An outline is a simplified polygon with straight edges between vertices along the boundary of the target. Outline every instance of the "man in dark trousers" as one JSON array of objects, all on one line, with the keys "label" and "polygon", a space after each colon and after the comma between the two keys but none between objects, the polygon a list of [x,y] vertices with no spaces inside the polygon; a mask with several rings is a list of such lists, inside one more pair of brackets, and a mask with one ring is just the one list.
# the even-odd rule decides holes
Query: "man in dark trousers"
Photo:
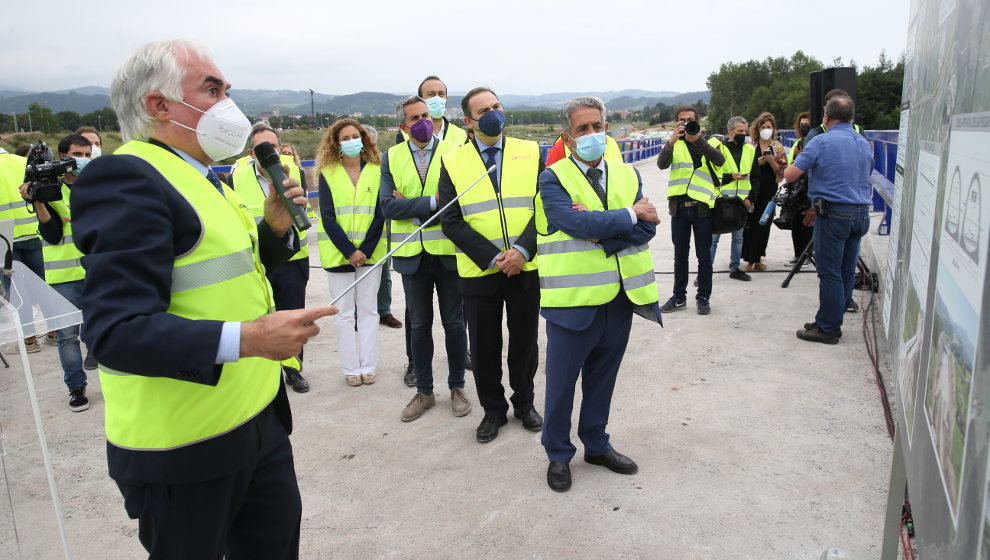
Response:
[{"label": "man in dark trousers", "polygon": [[[506,424],[509,405],[502,382],[502,316],[505,309],[509,336],[507,360],[514,416],[530,431],[539,431],[544,424],[534,405],[534,379],[539,360],[538,333],[539,292],[535,261],[536,247],[533,206],[538,177],[543,168],[538,143],[506,137],[503,133],[506,118],[496,95],[489,88],[479,87],[468,92],[462,99],[465,124],[472,128],[472,139],[457,149],[444,154],[439,183],[439,205],[443,207],[458,195],[463,195],[442,217],[443,232],[457,247],[457,265],[472,353],[472,366],[479,398],[486,413],[476,431],[477,442],[485,443],[497,438],[499,427]],[[484,171],[493,165],[497,168],[486,175]],[[482,181],[472,187],[480,176]]]},{"label": "man in dark trousers", "polygon": [[808,323],[795,334],[802,340],[835,345],[842,336],[841,329],[846,304],[852,297],[861,239],[869,230],[872,189],[869,178],[873,168],[872,151],[868,141],[853,128],[854,104],[850,97],[838,95],[832,97],[826,106],[824,119],[828,132],[812,139],[784,172],[785,181],[795,181],[805,173],[809,173],[809,196],[814,206],[805,214],[805,225],[814,226],[813,238],[817,272],[819,279],[819,308],[814,322]]},{"label": "man in dark trousers", "polygon": [[[127,515],[139,520],[139,538],[152,558],[298,558],[301,506],[289,438],[292,419],[278,361],[297,355],[305,342],[320,331],[314,321],[337,312],[334,307],[272,312],[275,304],[264,271],[278,266],[299,249],[297,234],[275,188],[266,199],[263,221],[256,225],[240,198],[208,167],[211,162],[237,155],[244,147],[251,125],[226,93],[230,86],[202,46],[185,40],[144,44],[125,60],[111,86],[111,98],[127,143],[112,155],[95,159],[75,183],[71,198],[74,235],[88,279],[81,298],[88,340],[98,361],[104,399],[109,473],[121,490]],[[301,207],[307,200],[295,179],[285,179],[286,196]]]},{"label": "man in dark trousers", "polygon": [[542,439],[548,458],[547,483],[552,490],[562,492],[571,488],[569,463],[576,451],[569,438],[576,381],[581,378],[582,391],[578,435],[584,446],[584,461],[623,474],[635,474],[639,468],[633,460],[615,451],[606,432],[612,396],[618,372],[628,342],[633,312],[659,324],[658,294],[649,242],[656,234],[657,209],[642,194],[641,178],[631,165],[605,159],[607,122],[605,105],[597,97],[578,97],[565,103],[561,114],[562,136],[573,156],[560,160],[541,173],[536,209],[542,314],[547,324],[546,418]]}]

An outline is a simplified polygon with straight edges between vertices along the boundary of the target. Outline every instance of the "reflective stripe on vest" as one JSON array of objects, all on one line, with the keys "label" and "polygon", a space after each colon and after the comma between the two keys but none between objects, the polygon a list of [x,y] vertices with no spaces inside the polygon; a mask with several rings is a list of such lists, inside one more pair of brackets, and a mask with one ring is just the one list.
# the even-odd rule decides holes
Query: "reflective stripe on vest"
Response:
[{"label": "reflective stripe on vest", "polygon": [[[322,170],[321,173],[330,190],[330,195],[334,203],[335,222],[343,231],[353,245],[358,249],[365,239],[373,221],[377,206],[380,178],[380,165],[366,163],[361,170],[356,187],[342,164],[335,164]],[[331,242],[321,218],[318,227],[318,242],[321,266],[331,268],[349,264],[348,258]],[[374,264],[384,256],[386,243],[383,230],[382,236],[371,255],[367,255],[367,263]]]},{"label": "reflective stripe on vest", "polygon": [[[650,304],[658,302],[658,291],[655,281],[652,256],[648,244],[628,247],[609,257],[599,245],[572,237],[560,230],[550,232],[541,197],[536,197],[537,252],[538,256],[542,307],[569,307],[602,305],[614,299],[621,286],[633,304]],[[550,167],[573,202],[581,204],[591,211],[601,211],[606,209],[594,191],[585,175],[570,157],[557,162]],[[634,204],[639,185],[635,170],[629,165],[616,162],[606,162],[606,182],[608,209],[627,208]]]},{"label": "reflective stripe on vest", "polygon": [[[668,185],[666,194],[667,198],[684,195],[713,207],[717,195],[713,179],[710,174],[706,158],[701,157],[701,167],[695,168],[690,152],[685,141],[679,141],[674,145]],[[720,144],[716,138],[710,138],[708,143],[717,148]]]},{"label": "reflective stripe on vest", "polygon": [[[264,204],[266,196],[257,177],[253,161],[249,158],[242,166],[238,159],[238,165],[232,173],[233,185],[239,196],[247,206],[256,224],[260,224],[264,219]],[[309,258],[308,235],[309,230],[297,231],[300,245],[300,250],[287,260],[292,261]],[[289,167],[289,176],[301,183],[301,169],[295,165],[291,156],[283,155],[280,160]]]},{"label": "reflective stripe on vest", "polygon": [[58,284],[85,279],[85,272],[80,261],[82,254],[74,245],[72,233],[70,208],[68,202],[70,198],[70,187],[62,184],[62,200],[54,201],[49,203],[57,213],[62,223],[62,238],[58,244],[52,245],[42,240],[42,252],[44,260],[45,279],[48,284]]},{"label": "reflective stripe on vest", "polygon": [[[224,196],[197,170],[169,151],[147,142],[131,141],[114,153],[139,157],[151,165],[192,207],[199,221],[200,239],[188,253],[176,256],[173,268],[171,294],[166,312],[189,320],[252,321],[273,310],[271,290],[258,256],[257,230],[245,204],[233,190],[223,186]],[[108,441],[117,447],[149,451],[175,449],[227,433],[253,418],[274,399],[281,383],[281,370],[278,362],[262,358],[241,358],[238,362],[224,364],[217,385],[213,386],[166,377],[145,376],[139,371],[122,371],[100,366],[100,375],[105,404],[105,421]]]},{"label": "reflective stripe on vest", "polygon": [[722,153],[725,159],[724,164],[717,171],[720,175],[724,175],[736,173],[746,175],[747,179],[735,180],[731,181],[721,186],[718,193],[720,196],[737,197],[744,199],[748,198],[751,191],[751,183],[749,177],[752,171],[752,166],[755,155],[755,146],[747,143],[742,146],[740,161],[741,168],[737,165],[733,156],[726,145],[720,143],[718,147]]},{"label": "reflective stripe on vest", "polygon": [[[409,141],[396,145],[388,150],[389,169],[396,189],[407,198],[413,198],[437,195],[442,156],[450,151],[459,149],[457,145],[451,142],[434,142],[434,148],[428,169],[425,182],[421,181]],[[436,255],[453,255],[455,251],[454,245],[442,233],[439,219],[422,231],[418,239],[414,238],[395,252],[393,256],[404,257],[415,256],[425,249],[429,253]],[[392,244],[400,242],[420,226],[409,220],[391,220]]]},{"label": "reflective stripe on vest", "polygon": [[[464,193],[459,200],[462,215],[468,226],[491,242],[500,253],[511,248],[533,218],[534,214],[534,198],[536,194],[540,161],[539,145],[533,142],[503,136],[503,149],[498,192],[494,188],[476,144],[472,142],[444,155],[443,162],[457,194]],[[458,274],[462,277],[480,277],[498,272],[497,268],[482,269],[462,251],[457,250]],[[522,271],[536,270],[536,262],[534,258],[523,266]],[[478,177],[484,177],[474,187],[467,190]]]}]

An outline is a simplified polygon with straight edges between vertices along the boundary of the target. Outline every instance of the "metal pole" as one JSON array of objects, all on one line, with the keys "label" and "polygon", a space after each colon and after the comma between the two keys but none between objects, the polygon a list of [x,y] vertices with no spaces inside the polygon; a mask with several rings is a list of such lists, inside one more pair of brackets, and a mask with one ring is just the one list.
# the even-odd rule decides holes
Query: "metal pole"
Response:
[{"label": "metal pole", "polygon": [[16,118],[16,112],[12,112],[14,132],[18,132],[18,130]]},{"label": "metal pole", "polygon": [[496,165],[493,164],[469,186],[439,210],[418,228],[392,249],[376,263],[364,274],[353,282],[340,294],[331,301],[329,305],[334,305],[345,295],[364,279],[375,269],[380,267],[400,248],[408,242],[423,229],[428,226],[462,196],[470,190],[486,176],[496,170]]},{"label": "metal pole", "polygon": [[29,122],[29,132],[33,132],[33,125],[31,119],[31,115],[30,110],[27,114]]},{"label": "metal pole", "polygon": [[311,96],[311,124],[314,129],[317,128],[315,118],[314,91],[313,89],[309,89]]}]

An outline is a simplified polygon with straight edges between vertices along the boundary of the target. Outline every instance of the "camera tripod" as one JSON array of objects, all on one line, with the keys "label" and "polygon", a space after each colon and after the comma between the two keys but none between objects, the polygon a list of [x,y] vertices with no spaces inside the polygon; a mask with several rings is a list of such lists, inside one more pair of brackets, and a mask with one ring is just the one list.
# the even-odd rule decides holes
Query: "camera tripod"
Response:
[{"label": "camera tripod", "polygon": [[803,252],[797,260],[789,273],[782,283],[780,288],[787,288],[793,277],[797,273],[798,273],[806,261],[811,263],[817,265],[814,257],[813,240],[809,241]]}]

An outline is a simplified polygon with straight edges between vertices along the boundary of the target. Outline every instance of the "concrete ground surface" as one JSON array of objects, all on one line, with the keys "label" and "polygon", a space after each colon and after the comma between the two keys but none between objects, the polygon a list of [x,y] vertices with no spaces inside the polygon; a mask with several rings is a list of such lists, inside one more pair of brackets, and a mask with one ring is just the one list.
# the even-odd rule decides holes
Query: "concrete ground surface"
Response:
[{"label": "concrete ground surface", "polygon": [[[690,285],[688,309],[664,316],[664,329],[636,317],[615,392],[609,428],[614,448],[639,462],[640,473],[626,477],[583,462],[581,444],[572,466],[573,488],[562,495],[549,490],[545,481],[547,460],[536,433],[527,432],[513,417],[491,444],[477,444],[473,434],[483,415],[469,372],[466,387],[475,409],[463,419],[451,416],[440,322],[435,320],[437,406],[412,423],[400,422],[399,413],[415,392],[400,381],[405,363],[403,331],[380,327],[378,383],[348,388],[339,369],[332,318],[321,320],[322,333],[307,346],[304,374],[313,386],[307,394],[290,393],[296,422],[292,440],[303,507],[301,558],[504,558],[817,559],[828,546],[879,557],[892,444],[885,431],[879,397],[862,335],[863,314],[848,315],[841,343],[831,346],[798,341],[794,332],[815,316],[818,281],[812,271],[797,275],[787,290],[779,288],[792,253],[789,233],[774,229],[768,251],[769,272],[754,273],[751,283],[728,279],[729,236],[719,244],[711,316],[696,315]],[[74,559],[145,557],[137,538],[137,522],[126,517],[120,493],[106,471],[102,397],[97,376],[90,375],[90,410],[72,414],[54,346],[30,357]],[[0,557],[17,558],[10,511],[14,511],[23,558],[59,557],[44,501],[48,492],[43,476],[28,474],[10,456],[4,465],[11,501],[0,494]],[[652,244],[661,302],[671,295],[673,256],[665,198],[666,176],[651,159],[638,164],[646,195],[659,204],[663,221]],[[23,374],[16,356],[0,394],[8,411],[2,427],[8,433],[33,430],[24,401]],[[325,272],[314,267],[308,290],[309,306],[329,302]],[[403,297],[400,277],[393,272],[393,312],[402,319]],[[543,412],[544,363],[542,358],[536,380],[537,408]]]}]

